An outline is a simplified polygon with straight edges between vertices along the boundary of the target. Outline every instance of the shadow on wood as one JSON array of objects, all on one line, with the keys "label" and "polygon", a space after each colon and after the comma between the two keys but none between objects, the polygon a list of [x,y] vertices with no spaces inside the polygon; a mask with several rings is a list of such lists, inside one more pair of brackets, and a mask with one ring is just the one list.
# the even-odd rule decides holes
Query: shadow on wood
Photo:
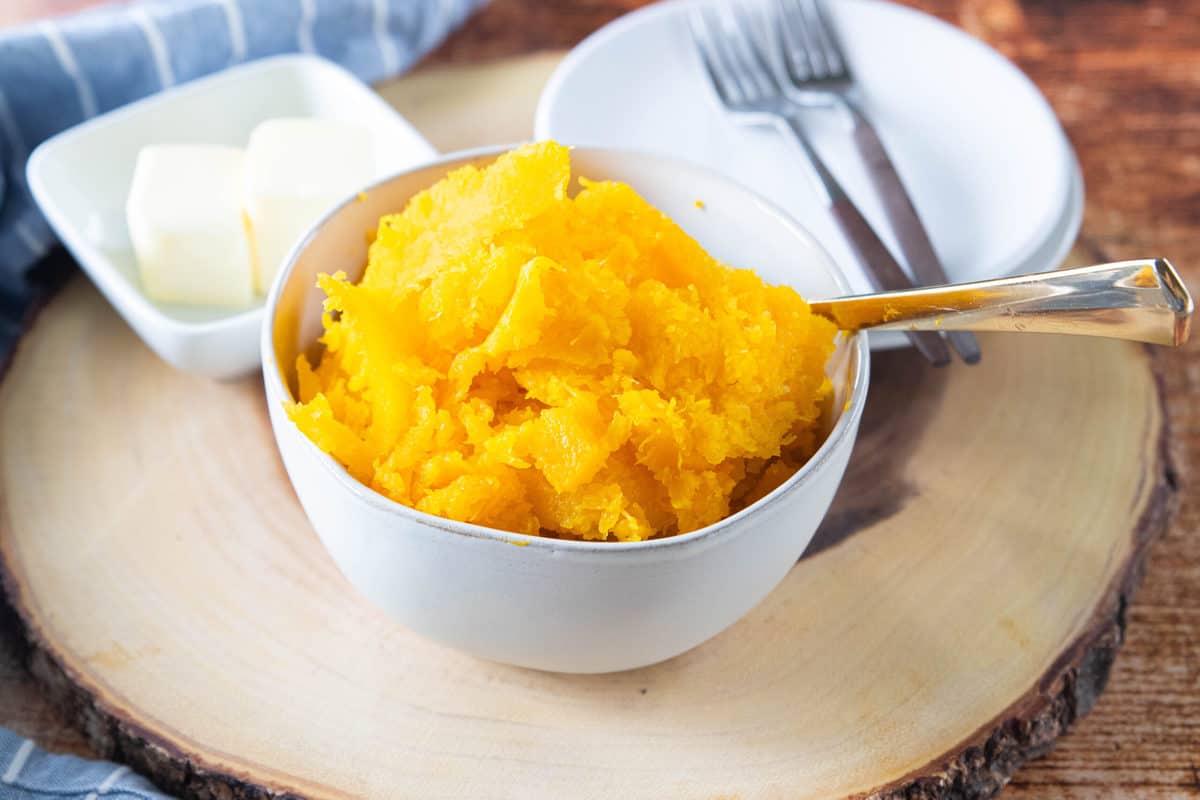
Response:
[{"label": "shadow on wood", "polygon": [[903,349],[872,353],[870,393],[856,444],[846,475],[827,516],[802,558],[810,558],[858,531],[863,530],[900,512],[917,490],[906,477],[906,469],[918,443],[924,438],[928,426],[936,424],[938,411],[951,370],[970,369],[958,363],[943,369],[932,368],[916,350]]}]

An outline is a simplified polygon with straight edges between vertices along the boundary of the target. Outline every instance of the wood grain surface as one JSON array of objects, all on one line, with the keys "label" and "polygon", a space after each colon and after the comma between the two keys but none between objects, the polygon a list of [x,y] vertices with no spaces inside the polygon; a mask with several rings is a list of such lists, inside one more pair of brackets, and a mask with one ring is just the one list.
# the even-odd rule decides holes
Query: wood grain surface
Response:
[{"label": "wood grain surface", "polygon": [[[1080,157],[1087,187],[1084,244],[1098,257],[1170,256],[1194,287],[1200,278],[1200,0],[1129,2],[1122,0],[925,0],[915,3],[993,44],[1017,62],[1048,95]],[[1200,500],[1192,485],[1192,472],[1200,451],[1200,343],[1161,356],[1184,504],[1171,529],[1151,551],[1144,585],[1127,611],[1127,637],[1106,692],[1090,716],[1049,755],[1027,765],[1005,792],[1005,798],[1200,798],[1200,591]],[[429,59],[433,66],[571,45],[591,30],[637,3],[605,0],[550,4],[531,0],[496,0]],[[0,721],[57,750],[87,753],[83,739],[41,700],[23,667],[23,653],[9,613],[0,613]],[[0,5],[0,25],[95,4],[87,0],[8,0]]]}]

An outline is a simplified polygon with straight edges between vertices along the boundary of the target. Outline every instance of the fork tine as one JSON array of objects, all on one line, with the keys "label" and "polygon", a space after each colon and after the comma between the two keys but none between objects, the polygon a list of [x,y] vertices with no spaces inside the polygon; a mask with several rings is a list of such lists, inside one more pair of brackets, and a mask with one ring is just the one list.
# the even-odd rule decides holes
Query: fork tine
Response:
[{"label": "fork tine", "polygon": [[740,32],[742,41],[749,53],[749,57],[754,66],[754,72],[759,79],[765,91],[770,94],[778,94],[781,90],[780,85],[771,66],[768,62],[758,41],[755,32],[755,26],[756,20],[751,16],[752,12],[746,9],[742,4],[734,3],[732,8],[736,26]]},{"label": "fork tine", "polygon": [[829,75],[829,68],[825,58],[825,50],[821,41],[814,32],[812,23],[805,9],[803,0],[780,0],[784,8],[783,16],[788,19],[798,33],[801,47],[807,58],[810,70],[810,80],[825,80]]},{"label": "fork tine", "polygon": [[746,81],[754,84],[759,96],[775,94],[779,92],[778,84],[759,52],[759,48],[754,39],[753,24],[742,14],[726,5],[725,12],[726,31],[729,47]]},{"label": "fork tine", "polygon": [[821,9],[819,0],[796,0],[802,9],[802,13],[809,25],[815,45],[819,49],[826,68],[825,78],[840,78],[844,73],[843,65],[845,60],[841,57],[840,48],[833,37],[831,28],[826,17]]},{"label": "fork tine", "polygon": [[845,51],[836,26],[832,22],[823,0],[813,0],[814,9],[823,35],[828,45],[830,51],[840,65],[841,77],[850,78],[850,69],[849,62],[845,55]]},{"label": "fork tine", "polygon": [[808,80],[812,74],[812,68],[809,61],[808,50],[803,41],[802,35],[796,28],[792,14],[789,10],[785,0],[773,0],[772,27],[775,29],[777,44],[785,70],[795,84]]},{"label": "fork tine", "polygon": [[722,103],[726,105],[735,105],[744,99],[745,95],[731,68],[716,45],[717,34],[713,31],[711,15],[706,13],[700,8],[694,8],[688,16],[693,40],[705,70]]},{"label": "fork tine", "polygon": [[751,103],[757,100],[763,95],[763,88],[745,58],[745,54],[741,47],[740,36],[730,22],[727,11],[722,4],[717,4],[716,10],[706,9],[708,26],[713,35],[713,43],[729,70],[730,76],[742,90],[744,100]]}]

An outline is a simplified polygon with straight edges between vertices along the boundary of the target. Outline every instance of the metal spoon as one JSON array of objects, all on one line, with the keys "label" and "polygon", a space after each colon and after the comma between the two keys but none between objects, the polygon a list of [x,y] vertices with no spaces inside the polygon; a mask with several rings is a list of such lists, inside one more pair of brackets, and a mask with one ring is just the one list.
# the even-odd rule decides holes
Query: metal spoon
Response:
[{"label": "metal spoon", "polygon": [[834,321],[842,330],[1010,331],[1088,335],[1178,346],[1187,342],[1194,301],[1174,268],[1166,259],[1145,259],[1097,265],[1000,279],[840,298],[810,303],[813,311]]}]

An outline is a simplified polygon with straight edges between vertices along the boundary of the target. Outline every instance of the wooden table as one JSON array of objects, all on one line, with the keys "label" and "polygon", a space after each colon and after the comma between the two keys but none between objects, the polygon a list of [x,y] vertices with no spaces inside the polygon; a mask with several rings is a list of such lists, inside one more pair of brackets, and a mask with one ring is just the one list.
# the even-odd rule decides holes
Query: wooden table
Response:
[{"label": "wooden table", "polygon": [[[1150,2],[1043,0],[921,0],[914,4],[965,28],[1010,56],[1039,84],[1060,116],[1083,164],[1087,193],[1083,246],[1099,260],[1165,255],[1173,259],[1193,286],[1200,286],[1200,7],[1200,0]],[[1190,489],[1192,469],[1200,450],[1200,348],[1200,343],[1163,355],[1184,505],[1172,529],[1152,550],[1143,587],[1127,611],[1128,637],[1114,668],[1108,689],[1094,710],[1051,754],[1019,771],[1005,797],[1104,798],[1200,797],[1200,539],[1194,533],[1200,522],[1200,498]],[[496,0],[430,57],[422,68],[569,47],[605,21],[640,3],[635,0],[597,0],[549,5],[530,0]],[[89,754],[82,737],[43,701],[23,667],[23,648],[12,611],[0,605],[0,722],[54,750]],[[0,26],[93,4],[96,0],[7,0],[0,9]]]}]

